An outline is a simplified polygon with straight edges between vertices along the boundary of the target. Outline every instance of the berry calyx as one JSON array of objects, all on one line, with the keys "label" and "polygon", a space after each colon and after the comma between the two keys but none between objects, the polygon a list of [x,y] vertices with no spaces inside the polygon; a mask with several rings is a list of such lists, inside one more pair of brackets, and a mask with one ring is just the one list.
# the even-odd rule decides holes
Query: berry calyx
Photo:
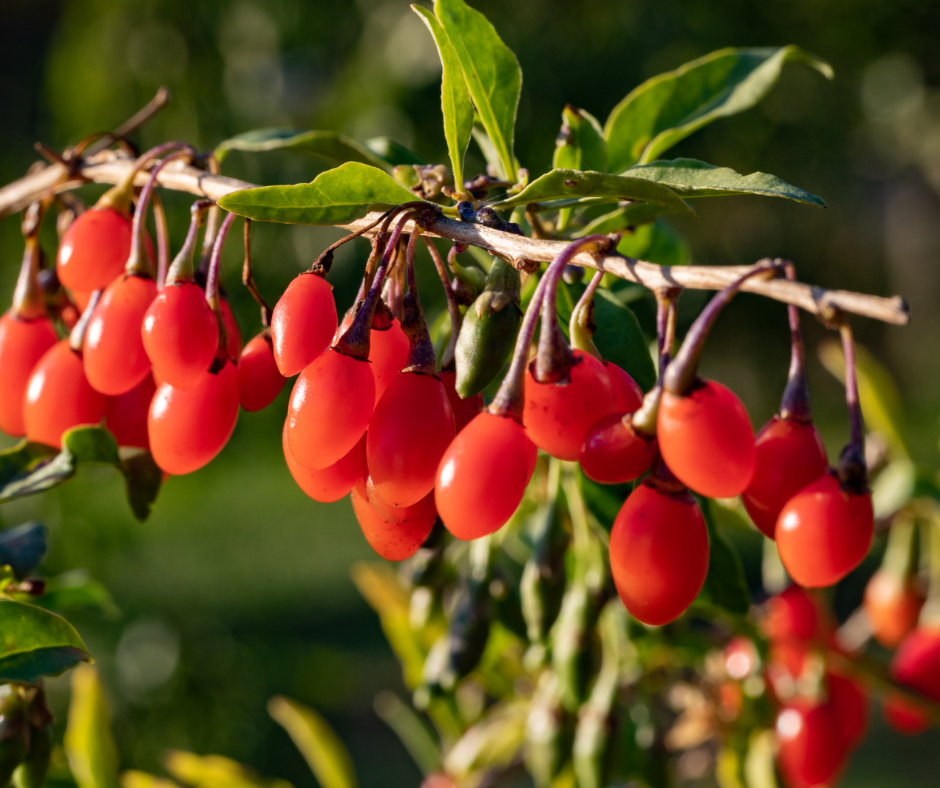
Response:
[{"label": "berry calyx", "polygon": [[280,372],[276,363],[269,329],[264,329],[246,344],[239,357],[238,366],[240,401],[243,408],[250,412],[262,410],[274,401],[286,383],[286,379]]},{"label": "berry calyx", "polygon": [[277,366],[283,376],[288,377],[295,375],[329,348],[338,325],[338,319],[332,288],[322,273],[308,271],[297,276],[288,286],[274,307],[271,319],[271,334]]},{"label": "berry calyx", "polygon": [[353,488],[351,496],[354,512],[363,534],[370,545],[381,557],[391,561],[401,561],[414,555],[430,535],[437,517],[433,493],[429,494],[417,503],[408,508],[402,519],[394,521],[386,520],[372,507],[365,494],[362,480]]},{"label": "berry calyx", "polygon": [[360,482],[366,472],[365,453],[365,436],[345,455],[334,464],[323,469],[315,471],[305,468],[294,459],[289,446],[287,435],[287,422],[282,431],[282,448],[287,465],[292,477],[302,491],[314,500],[324,503],[338,501],[352,491],[353,487]]}]

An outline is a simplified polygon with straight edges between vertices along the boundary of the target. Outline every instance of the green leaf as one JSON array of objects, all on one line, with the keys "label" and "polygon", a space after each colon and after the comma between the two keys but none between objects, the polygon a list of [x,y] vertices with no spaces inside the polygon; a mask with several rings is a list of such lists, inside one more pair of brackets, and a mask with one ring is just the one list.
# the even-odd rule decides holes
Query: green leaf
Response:
[{"label": "green leaf", "polygon": [[605,234],[622,231],[629,227],[641,225],[652,222],[662,214],[671,212],[670,208],[650,203],[638,202],[627,202],[619,208],[592,219],[580,229],[572,234],[575,239],[596,233]]},{"label": "green leaf", "polygon": [[709,532],[710,552],[708,573],[701,593],[715,605],[733,614],[746,615],[750,606],[750,594],[744,574],[743,563],[736,549],[717,529],[711,508],[715,504],[708,499],[698,498]]},{"label": "green leaf", "polygon": [[618,252],[632,258],[646,260],[664,266],[686,265],[691,257],[691,249],[683,237],[670,225],[664,221],[657,221],[650,224],[645,224],[636,228],[634,232],[624,235],[617,247]]},{"label": "green leaf", "polygon": [[375,697],[374,708],[377,715],[393,730],[421,770],[426,775],[438,771],[441,766],[441,757],[440,746],[423,721],[410,705],[406,704],[390,691],[382,691]]},{"label": "green leaf", "polygon": [[595,318],[597,325],[594,341],[603,358],[616,364],[628,372],[643,390],[647,391],[654,385],[656,378],[656,371],[649,352],[646,339],[632,310],[620,301],[614,293],[599,287],[595,295]]},{"label": "green leaf", "polygon": [[562,127],[557,139],[552,166],[556,169],[569,169],[607,172],[607,159],[606,144],[600,124],[593,116],[583,110],[567,105],[562,112]]},{"label": "green leaf", "polygon": [[222,142],[215,148],[215,155],[221,163],[229,151],[236,150],[247,152],[263,152],[275,150],[292,150],[318,156],[331,161],[342,162],[355,161],[379,167],[386,167],[387,163],[382,157],[378,156],[361,143],[343,134],[332,131],[303,131],[294,129],[274,128],[267,128],[245,132]]},{"label": "green leaf", "polygon": [[471,136],[474,119],[474,110],[470,94],[459,58],[444,28],[430,10],[418,5],[410,6],[427,26],[436,43],[442,64],[442,80],[441,97],[444,131],[450,157],[455,185],[458,190],[464,188],[463,161]]},{"label": "green leaf", "polygon": [[123,458],[120,466],[125,478],[128,498],[133,514],[138,521],[143,522],[149,518],[163,481],[163,472],[157,465],[149,451],[136,449],[122,449],[121,453]]},{"label": "green leaf", "polygon": [[829,65],[794,46],[780,48],[722,49],[644,82],[614,108],[605,125],[610,171],[619,172],[636,163],[648,163],[693,132],[719,118],[736,114],[752,107],[762,99],[776,82],[785,63],[802,62],[831,79],[832,71]]},{"label": "green leaf", "polygon": [[598,172],[567,169],[554,169],[536,179],[520,192],[492,205],[495,209],[501,210],[530,203],[571,198],[590,198],[599,201],[637,200],[662,205],[675,211],[690,214],[695,214],[671,189],[646,179],[607,174]]},{"label": "green leaf", "polygon": [[247,767],[233,760],[217,755],[203,756],[176,750],[167,752],[164,761],[166,769],[178,780],[193,788],[291,788],[291,784],[283,780],[259,776]]},{"label": "green leaf", "polygon": [[74,671],[71,684],[72,692],[64,743],[69,765],[79,788],[115,788],[119,784],[117,750],[111,729],[111,714],[108,702],[97,670],[90,666],[81,666]]},{"label": "green leaf", "polygon": [[134,770],[129,770],[121,773],[121,788],[181,788],[178,784],[169,779],[155,776],[145,772]]},{"label": "green leaf", "polygon": [[310,708],[284,697],[274,697],[269,701],[268,708],[270,716],[286,730],[314,773],[322,788],[355,788],[356,780],[351,758],[343,743],[324,719]]},{"label": "green leaf", "polygon": [[686,198],[725,196],[749,194],[783,198],[806,204],[827,207],[824,200],[804,190],[789,184],[773,175],[760,172],[742,175],[729,168],[709,164],[693,159],[676,159],[668,161],[658,161],[630,168],[623,173],[632,177],[645,178],[668,186],[680,196]]},{"label": "green leaf", "polygon": [[229,193],[218,202],[224,209],[257,221],[268,221],[292,224],[325,225],[346,224],[362,217],[374,207],[383,208],[414,201],[415,195],[400,185],[389,175],[380,169],[357,162],[350,162],[322,173],[310,183],[278,186],[266,186]]},{"label": "green leaf", "polygon": [[391,168],[400,165],[424,165],[429,162],[403,145],[387,137],[381,136],[365,140],[362,144],[370,151],[377,156]]},{"label": "green leaf", "polygon": [[462,0],[435,0],[434,10],[448,36],[461,65],[468,89],[481,121],[497,151],[503,172],[501,176],[512,181],[516,175],[516,165],[513,149],[514,130],[517,108],[521,91],[522,73],[516,56],[503,42],[493,26],[483,14],[471,8]]},{"label": "green leaf", "polygon": [[10,529],[0,532],[0,565],[7,565],[11,567],[17,579],[23,579],[40,564],[47,550],[47,530],[43,523],[36,521],[31,521]]},{"label": "green leaf", "polygon": [[15,681],[34,683],[42,677],[59,675],[79,663],[90,659],[82,639],[71,625],[61,616],[33,605],[0,598],[0,683]]},{"label": "green leaf", "polygon": [[93,578],[83,569],[75,569],[46,580],[45,593],[34,601],[37,606],[60,613],[64,613],[80,609],[97,609],[107,618],[113,620],[120,617],[120,611],[107,588],[99,581]]}]

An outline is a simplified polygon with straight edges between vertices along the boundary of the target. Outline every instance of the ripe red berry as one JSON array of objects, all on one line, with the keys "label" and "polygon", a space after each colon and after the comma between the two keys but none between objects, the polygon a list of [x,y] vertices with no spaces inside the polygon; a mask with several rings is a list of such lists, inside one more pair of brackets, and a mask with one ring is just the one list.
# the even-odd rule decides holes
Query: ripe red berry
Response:
[{"label": "ripe red berry", "polygon": [[777,545],[782,563],[794,581],[806,587],[832,586],[860,564],[865,557],[873,539],[873,513],[870,492],[859,494],[843,490],[836,477],[827,473],[805,487],[786,503],[780,514],[776,530]]},{"label": "ripe red berry", "polygon": [[313,470],[325,468],[337,462],[357,443],[367,428],[375,403],[375,383],[369,363],[331,349],[309,364],[298,377],[293,388],[288,409],[288,438],[292,455],[303,466]]},{"label": "ripe red berry", "polygon": [[206,372],[200,382],[188,389],[178,389],[167,383],[159,385],[151,404],[148,420],[148,431],[153,459],[161,469],[172,475],[181,475],[195,471],[210,462],[224,447],[234,430],[238,414],[238,376],[235,363],[227,359],[219,370]]},{"label": "ripe red berry", "polygon": [[121,275],[106,288],[92,315],[84,337],[83,357],[88,380],[94,388],[104,394],[116,396],[131,390],[149,374],[152,365],[144,347],[141,329],[147,311],[157,294],[156,284],[148,277],[133,275]]},{"label": "ripe red berry", "polygon": [[435,499],[438,512],[444,524],[456,538],[466,540],[479,538],[496,531],[508,521],[520,504],[535,466],[537,451],[521,424],[511,417],[495,415],[484,411],[471,421],[453,440],[441,459],[435,483]]},{"label": "ripe red berry", "polygon": [[821,788],[835,783],[846,762],[848,748],[841,730],[842,721],[835,706],[828,703],[814,703],[799,699],[782,708],[777,718],[776,731],[779,744],[778,763],[785,782],[788,788]]},{"label": "ripe red berry", "polygon": [[811,593],[796,585],[792,585],[770,599],[767,604],[766,614],[762,622],[762,628],[766,636],[773,641],[787,641],[808,642],[816,639],[822,642],[828,634],[820,606]]},{"label": "ripe red berry", "polygon": [[105,414],[106,397],[91,387],[86,377],[81,356],[70,347],[68,338],[55,343],[38,361],[29,379],[24,404],[24,422],[29,440],[60,448],[62,432],[82,424],[98,424]]},{"label": "ripe red berry", "polygon": [[131,250],[132,230],[132,218],[112,208],[92,208],[79,215],[64,233],[59,246],[56,271],[59,281],[70,290],[89,292],[103,288],[123,272]]},{"label": "ripe red berry", "polygon": [[439,376],[449,399],[454,415],[456,432],[458,433],[484,409],[485,405],[482,393],[465,399],[461,398],[456,391],[456,371],[442,371]]},{"label": "ripe red berry", "polygon": [[899,645],[906,635],[915,628],[926,597],[912,578],[906,578],[895,572],[882,568],[871,577],[866,587],[864,597],[864,608],[874,636],[886,648],[894,648]]},{"label": "ripe red berry", "polygon": [[675,620],[687,609],[702,588],[708,571],[709,547],[706,524],[697,503],[688,493],[667,494],[649,482],[644,482],[630,494],[615,519],[610,538],[610,557],[612,574],[618,593],[632,616],[649,625],[662,625]]},{"label": "ripe red berry", "polygon": [[156,373],[161,380],[183,390],[195,385],[204,375],[212,364],[218,347],[219,337],[218,320],[199,285],[191,281],[183,281],[164,286],[149,307],[143,320],[142,337],[144,347]]},{"label": "ripe red berry", "polygon": [[435,508],[433,492],[411,507],[400,521],[391,521],[384,519],[370,504],[365,495],[362,480],[353,488],[351,496],[354,511],[363,533],[372,548],[384,559],[394,561],[401,561],[414,555],[427,538],[433,528],[437,515]]},{"label": "ripe red berry", "polygon": [[603,484],[614,484],[627,482],[636,479],[649,469],[656,452],[656,439],[634,430],[628,413],[614,413],[601,418],[590,428],[583,441],[579,458],[582,470],[590,479]]},{"label": "ripe red berry", "polygon": [[805,486],[819,478],[826,471],[827,463],[825,448],[814,425],[774,416],[758,433],[755,444],[756,452],[755,470],[750,483],[742,496],[744,505],[753,522],[761,532],[771,539],[775,537],[776,524],[780,511],[789,499]]},{"label": "ripe red berry", "polygon": [[339,461],[324,469],[315,471],[306,468],[297,463],[291,454],[287,436],[287,422],[282,431],[282,448],[287,465],[291,475],[301,490],[314,500],[324,503],[329,503],[339,500],[352,491],[353,487],[361,481],[366,471],[365,454],[365,436],[343,457]]},{"label": "ripe red berry", "polygon": [[307,272],[299,275],[291,282],[275,306],[271,318],[271,334],[277,366],[283,376],[289,377],[297,374],[329,348],[338,325],[337,313],[331,286],[322,275]]},{"label": "ripe red berry", "polygon": [[[940,628],[934,626],[926,627],[922,626],[915,629],[907,635],[895,653],[890,668],[891,677],[934,702],[940,702]],[[924,710],[898,695],[889,695],[884,702],[885,719],[898,732],[911,735],[928,730],[931,719]]]},{"label": "ripe red berry", "polygon": [[283,388],[286,378],[281,374],[275,361],[270,332],[264,330],[249,341],[242,351],[238,364],[239,391],[241,405],[247,411],[258,411],[271,404]]},{"label": "ripe red berry", "polygon": [[703,380],[684,396],[665,391],[658,411],[657,438],[664,461],[676,477],[692,490],[704,496],[716,498],[733,497],[742,493],[751,481],[755,465],[754,433],[746,409],[733,392],[715,381]]},{"label": "ripe red berry", "polygon": [[643,402],[644,394],[641,388],[627,372],[617,365],[609,361],[604,361],[603,364],[615,393],[617,404],[616,412],[625,413],[632,413],[639,409]]},{"label": "ripe red berry", "polygon": [[30,376],[37,363],[47,350],[56,344],[58,338],[54,326],[46,316],[30,319],[21,319],[9,311],[0,317],[0,372],[2,379],[0,386],[0,430],[11,436],[19,437],[26,433],[23,411],[25,394]]},{"label": "ripe red berry", "polygon": [[157,388],[152,375],[147,375],[142,382],[128,392],[108,399],[105,416],[105,425],[117,439],[119,446],[133,447],[149,449],[148,416],[150,405]]},{"label": "ripe red berry", "polygon": [[221,309],[222,321],[226,331],[226,349],[227,357],[233,360],[238,359],[243,346],[243,342],[242,335],[233,311],[227,299],[221,298]]},{"label": "ripe red berry", "polygon": [[415,504],[427,495],[434,487],[436,472],[442,456],[455,436],[454,415],[442,383],[434,376],[409,372],[399,372],[389,385],[373,411],[367,431],[367,466],[378,496],[390,505],[405,507]]},{"label": "ripe red berry", "polygon": [[372,329],[370,333],[370,345],[369,360],[375,380],[375,403],[376,405],[388,386],[395,377],[406,365],[410,348],[410,343],[398,320],[393,317],[390,327],[386,329]]},{"label": "ripe red berry", "polygon": [[615,411],[618,405],[614,389],[602,363],[593,356],[578,350],[573,350],[574,363],[568,374],[570,379],[566,382],[540,383],[535,377],[531,363],[526,371],[524,389],[525,399],[523,419],[527,434],[537,446],[556,458],[564,460],[577,460],[587,431],[598,419]]},{"label": "ripe red berry", "polygon": [[847,676],[829,669],[825,675],[825,686],[828,704],[834,707],[836,713],[840,720],[839,728],[843,733],[846,744],[850,749],[857,747],[864,739],[869,725],[869,707],[867,694],[861,683]]}]

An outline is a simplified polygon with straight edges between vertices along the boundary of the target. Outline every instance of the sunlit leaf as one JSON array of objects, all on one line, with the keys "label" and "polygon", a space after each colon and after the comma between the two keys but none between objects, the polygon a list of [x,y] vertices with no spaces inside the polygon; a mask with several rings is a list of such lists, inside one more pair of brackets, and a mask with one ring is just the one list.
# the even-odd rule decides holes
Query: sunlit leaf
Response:
[{"label": "sunlit leaf", "polygon": [[267,705],[270,716],[285,729],[317,778],[322,788],[355,788],[356,780],[351,758],[343,743],[324,719],[312,709],[287,698],[278,696],[271,699]]},{"label": "sunlit leaf", "polygon": [[223,160],[229,151],[234,150],[249,152],[263,152],[275,150],[291,150],[314,155],[338,163],[353,161],[385,168],[387,163],[361,143],[343,134],[332,131],[303,131],[294,129],[268,128],[245,132],[222,142],[215,148],[215,154],[219,161]]},{"label": "sunlit leaf", "polygon": [[386,208],[414,200],[415,195],[400,185],[383,170],[357,162],[350,162],[322,173],[309,183],[277,186],[266,186],[229,193],[218,202],[227,210],[254,220],[295,224],[324,225],[346,224],[364,216],[371,208]]},{"label": "sunlit leaf", "polygon": [[678,142],[714,120],[741,112],[752,107],[762,99],[776,82],[786,62],[802,62],[831,78],[833,72],[827,64],[792,45],[781,48],[722,49],[648,80],[636,88],[613,109],[605,125],[610,171],[619,172],[634,164],[651,162]]},{"label": "sunlit leaf", "polygon": [[429,774],[439,769],[441,765],[441,754],[439,744],[412,707],[401,700],[392,692],[382,691],[375,699],[374,707],[377,714],[396,734],[424,774]]},{"label": "sunlit leaf", "polygon": [[552,165],[554,169],[570,169],[603,172],[607,172],[607,160],[606,145],[603,135],[603,131],[598,121],[586,111],[567,105],[562,112],[562,127],[557,140]]},{"label": "sunlit leaf", "polygon": [[207,755],[203,756],[181,751],[168,751],[164,759],[165,767],[176,779],[192,788],[291,788],[291,784],[281,779],[264,777],[256,774],[246,766],[225,757],[216,755]]},{"label": "sunlit leaf", "polygon": [[57,676],[81,662],[90,659],[82,639],[69,622],[56,614],[33,605],[7,599],[0,599],[0,683],[15,681],[34,683],[44,676]]},{"label": "sunlit leaf", "polygon": [[517,756],[524,742],[528,704],[520,699],[493,706],[484,718],[469,728],[449,751],[445,759],[445,771],[461,781],[474,772],[505,768]]},{"label": "sunlit leaf", "polygon": [[122,773],[120,777],[121,788],[180,788],[178,784],[173,781],[166,778],[158,777],[141,771],[129,770]]},{"label": "sunlit leaf", "polygon": [[79,788],[115,788],[119,785],[118,768],[118,755],[111,728],[111,712],[97,670],[90,666],[81,666],[73,672],[71,684],[72,692],[64,743],[69,765]]}]

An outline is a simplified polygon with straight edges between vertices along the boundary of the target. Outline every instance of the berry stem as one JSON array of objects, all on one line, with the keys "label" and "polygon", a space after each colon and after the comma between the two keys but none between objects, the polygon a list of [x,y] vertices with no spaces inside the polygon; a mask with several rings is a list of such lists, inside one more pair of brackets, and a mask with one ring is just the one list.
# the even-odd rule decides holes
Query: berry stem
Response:
[{"label": "berry stem", "polygon": [[242,282],[259,306],[262,328],[270,328],[271,309],[259,291],[254,280],[251,258],[251,247],[250,236],[251,220],[246,218],[244,224],[243,235],[244,257],[242,272]]},{"label": "berry stem", "polygon": [[172,141],[157,146],[141,154],[135,161],[128,174],[123,180],[103,194],[96,203],[95,207],[100,209],[105,208],[116,210],[128,216],[133,199],[136,175],[153,160],[172,152],[184,150],[189,152],[190,156],[194,157],[197,151],[184,142]]},{"label": "berry stem", "polygon": [[414,268],[414,259],[418,239],[422,234],[422,229],[416,225],[409,239],[406,252],[406,269],[408,291],[402,299],[404,314],[401,326],[410,343],[409,352],[404,371],[437,377],[437,361],[417,289]]},{"label": "berry stem", "polygon": [[82,350],[85,334],[92,315],[103,293],[103,288],[93,292],[90,297],[84,311],[72,329],[69,336],[69,345],[72,350],[80,354]]},{"label": "berry stem", "polygon": [[[800,325],[799,309],[792,304],[787,306],[791,338],[791,360],[786,387],[781,400],[780,415],[782,419],[808,424],[812,420],[808,382],[806,370],[804,345]],[[791,281],[796,281],[795,267],[793,262],[783,262],[786,278]]]},{"label": "berry stem", "polygon": [[184,243],[169,269],[165,281],[167,285],[173,285],[185,282],[195,282],[193,260],[198,230],[204,223],[207,211],[213,203],[209,200],[198,200],[191,205],[191,222]]},{"label": "berry stem", "polygon": [[169,241],[166,215],[160,194],[155,191],[152,196],[157,245],[157,267],[156,282],[158,290],[163,288],[168,274],[169,262]]},{"label": "berry stem", "polygon": [[219,328],[219,341],[216,359],[220,360],[226,358],[228,338],[221,310],[220,277],[220,266],[223,246],[230,228],[236,217],[234,213],[227,213],[221,224],[212,250],[206,283],[206,295],[207,301],[215,313]]},{"label": "berry stem", "polygon": [[462,314],[453,291],[444,261],[432,240],[424,235],[423,240],[428,249],[442,284],[444,292],[451,324],[450,338],[441,358],[441,371],[453,370],[455,365],[455,351],[457,338],[462,325]]},{"label": "berry stem", "polygon": [[664,377],[670,362],[672,348],[674,344],[677,315],[677,304],[681,288],[672,288],[657,292],[657,338],[659,354],[659,373],[657,382],[645,396],[642,405],[630,418],[633,429],[637,432],[653,438],[657,432],[658,409],[662,398]]},{"label": "berry stem", "polygon": [[592,277],[585,290],[572,311],[569,323],[569,336],[572,347],[601,359],[601,355],[592,338],[596,332],[596,325],[594,313],[594,295],[604,275],[603,271],[598,270]]},{"label": "berry stem", "polygon": [[768,278],[775,278],[781,270],[780,264],[772,262],[768,264],[759,264],[733,282],[714,296],[692,325],[672,363],[668,367],[663,380],[664,389],[673,394],[684,396],[693,388],[697,379],[697,367],[708,335],[715,321],[722,310],[737,293],[743,283],[757,276]]},{"label": "berry stem", "polygon": [[[396,206],[371,223],[340,239],[332,244],[317,257],[306,272],[324,276],[330,271],[332,265],[334,253],[336,249],[372,230],[381,223],[384,223],[382,231],[375,237],[379,237],[384,232],[387,240],[387,228],[392,218],[401,210],[403,206]],[[373,263],[372,271],[376,270]]]},{"label": "berry stem", "polygon": [[849,414],[850,428],[850,440],[840,455],[838,473],[842,487],[851,492],[860,494],[867,490],[867,468],[864,455],[864,432],[862,415],[858,392],[855,348],[852,330],[844,315],[840,313],[836,319],[842,341],[845,364],[845,381],[846,403]]},{"label": "berry stem", "polygon": [[[199,284],[204,284],[207,277],[212,252],[222,218],[222,209],[216,204],[209,209],[196,277]],[[208,171],[213,175],[220,175],[220,164],[214,154],[209,154],[207,161]]]},{"label": "berry stem", "polygon": [[47,312],[44,292],[39,280],[41,253],[39,233],[47,205],[46,201],[41,200],[31,204],[27,210],[22,224],[25,246],[23,257],[13,296],[12,312],[15,317],[25,320],[31,320],[45,316]]}]

